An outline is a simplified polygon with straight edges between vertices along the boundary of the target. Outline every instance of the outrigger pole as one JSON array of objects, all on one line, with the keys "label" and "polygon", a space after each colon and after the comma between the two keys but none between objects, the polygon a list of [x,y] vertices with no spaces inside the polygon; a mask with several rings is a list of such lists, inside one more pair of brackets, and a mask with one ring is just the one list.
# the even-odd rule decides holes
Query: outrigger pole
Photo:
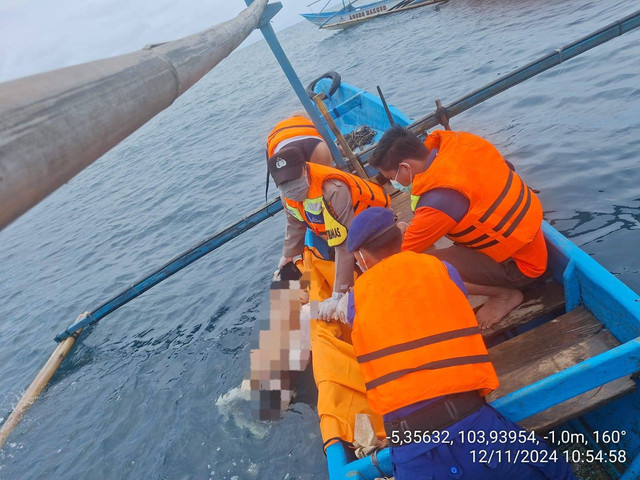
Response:
[{"label": "outrigger pole", "polygon": [[269,0],[258,0],[233,19],[200,33],[171,42],[148,46],[137,52],[57,70],[0,84],[0,216],[0,230],[62,185],[168,106],[243,42],[258,24]]},{"label": "outrigger pole", "polygon": [[[168,106],[244,41],[257,26],[269,0],[258,0],[234,18],[203,32],[172,42],[149,46],[139,52],[80,65],[0,84],[0,229],[11,222]],[[272,203],[198,245],[94,311],[80,316],[76,323],[90,324],[134,298],[153,286],[281,209],[280,202]],[[31,405],[43,390],[73,346],[83,326],[66,330],[57,337],[61,342],[36,377],[0,429],[0,448]]]},{"label": "outrigger pole", "polygon": [[[640,27],[640,10],[639,10],[574,42],[556,49],[552,52],[464,96],[445,107],[439,108],[434,112],[415,121],[406,128],[417,134],[425,133],[429,129],[443,124],[441,120],[447,120],[496,95],[574,57],[606,42]],[[375,144],[359,152],[360,159],[366,158],[374,149]],[[374,172],[367,172],[371,175]]]},{"label": "outrigger pole", "polygon": [[[636,28],[640,27],[640,10],[565,46],[556,49],[552,52],[514,71],[509,74],[474,91],[455,101],[444,108],[444,112],[448,118],[455,116],[488,99],[516,85],[541,73],[597,46],[603,44]],[[419,134],[440,124],[437,111],[417,120],[408,127],[415,133]]]}]

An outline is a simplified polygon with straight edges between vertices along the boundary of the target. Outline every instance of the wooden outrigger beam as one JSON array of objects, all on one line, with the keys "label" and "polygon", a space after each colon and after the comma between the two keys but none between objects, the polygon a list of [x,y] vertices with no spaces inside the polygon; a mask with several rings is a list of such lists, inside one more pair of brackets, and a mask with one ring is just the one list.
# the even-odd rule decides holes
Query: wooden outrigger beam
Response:
[{"label": "wooden outrigger beam", "polygon": [[149,46],[137,52],[57,70],[0,84],[0,219],[1,229],[43,199],[163,110],[239,46],[258,25],[267,5],[267,0],[257,0],[235,18],[200,33],[167,43]]}]

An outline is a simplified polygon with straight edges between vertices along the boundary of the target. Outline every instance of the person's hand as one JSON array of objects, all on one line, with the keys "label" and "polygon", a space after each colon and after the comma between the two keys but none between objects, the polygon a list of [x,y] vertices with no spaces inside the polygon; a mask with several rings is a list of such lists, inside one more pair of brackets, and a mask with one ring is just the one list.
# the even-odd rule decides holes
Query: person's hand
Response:
[{"label": "person's hand", "polygon": [[332,318],[336,318],[336,310],[338,306],[339,301],[346,295],[343,293],[333,292],[332,296],[328,298],[321,302],[318,306],[318,318],[324,321],[328,322],[332,320]]},{"label": "person's hand", "polygon": [[401,222],[397,222],[397,226],[400,230],[402,237],[404,237],[406,231],[409,225],[407,222],[399,221]]},{"label": "person's hand", "polygon": [[277,270],[274,272],[272,281],[276,281],[280,279],[280,272],[282,268],[283,267],[288,263],[293,261],[293,258],[291,257],[282,256],[279,261]]},{"label": "person's hand", "polygon": [[349,293],[344,294],[338,302],[334,318],[338,320],[343,323],[348,324],[347,315],[348,307]]}]

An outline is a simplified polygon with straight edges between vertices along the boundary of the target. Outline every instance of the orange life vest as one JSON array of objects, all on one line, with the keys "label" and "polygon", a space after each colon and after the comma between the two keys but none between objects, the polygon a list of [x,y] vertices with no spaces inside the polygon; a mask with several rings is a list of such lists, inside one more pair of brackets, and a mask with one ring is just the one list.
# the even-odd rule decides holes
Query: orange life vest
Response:
[{"label": "orange life vest", "polygon": [[384,192],[380,186],[362,179],[356,176],[334,168],[317,164],[307,163],[310,179],[310,187],[306,198],[302,203],[290,199],[284,198],[285,206],[291,215],[298,220],[306,223],[311,230],[318,235],[326,235],[329,246],[339,245],[346,240],[347,228],[338,222],[331,213],[324,201],[322,189],[323,183],[330,179],[337,179],[350,187],[354,216],[372,206],[389,207],[390,199]]},{"label": "orange life vest", "polygon": [[268,157],[272,157],[278,144],[287,139],[300,136],[313,136],[322,139],[322,138],[311,121],[304,117],[300,116],[294,116],[277,123],[267,138],[267,149]]},{"label": "orange life vest", "polygon": [[449,394],[478,390],[483,396],[498,387],[499,383],[480,332],[474,313],[465,296],[449,276],[446,266],[433,256],[407,251],[386,258],[369,269],[355,281],[354,291],[355,317],[352,334],[352,341],[365,384],[370,405],[375,412],[382,415],[417,402]]},{"label": "orange life vest", "polygon": [[414,176],[411,193],[412,211],[416,209],[420,195],[434,188],[451,188],[465,195],[470,201],[469,211],[446,236],[458,244],[481,251],[498,262],[504,261],[535,238],[541,227],[542,217],[541,203],[535,194],[516,173],[511,170],[495,147],[486,140],[466,132],[434,131],[424,140],[428,149],[438,148],[438,154],[427,170]]}]

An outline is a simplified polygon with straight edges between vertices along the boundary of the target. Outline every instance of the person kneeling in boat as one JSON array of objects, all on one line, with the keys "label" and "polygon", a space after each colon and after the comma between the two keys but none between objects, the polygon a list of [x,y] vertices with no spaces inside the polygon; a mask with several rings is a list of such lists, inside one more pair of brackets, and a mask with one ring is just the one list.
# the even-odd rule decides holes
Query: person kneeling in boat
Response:
[{"label": "person kneeling in boat", "polygon": [[[448,479],[496,480],[520,478],[528,480],[576,480],[571,467],[539,438],[508,420],[486,403],[484,397],[498,387],[499,383],[472,310],[466,298],[465,287],[454,267],[429,254],[401,251],[402,233],[395,223],[394,214],[387,209],[371,208],[354,219],[347,240],[347,247],[364,271],[356,280],[348,302],[347,322],[352,326],[352,342],[365,384],[368,401],[374,413],[383,415],[386,433],[390,441],[390,454],[395,480]],[[495,434],[518,440],[511,443],[490,440]]]},{"label": "person kneeling in boat", "polygon": [[277,123],[268,135],[267,142],[267,158],[271,157],[282,149],[288,146],[298,148],[308,162],[314,163],[327,166],[333,166],[333,159],[329,148],[321,136],[308,116],[305,111],[296,111],[291,113],[290,117]]},{"label": "person kneeling in boat", "polygon": [[536,195],[514,171],[512,167],[488,141],[466,132],[434,131],[422,142],[411,131],[395,126],[383,135],[369,162],[391,181],[396,189],[411,193],[411,207],[414,212],[414,217],[404,233],[402,249],[423,252],[445,234],[455,243],[452,247],[436,250],[430,253],[454,265],[465,282],[471,295],[487,295],[489,299],[476,315],[481,328],[486,329],[499,322],[524,299],[521,289],[533,283],[547,270],[547,251],[542,229],[542,207]]},{"label": "person kneeling in boat", "polygon": [[282,257],[278,265],[279,269],[293,260],[295,256],[303,254],[306,227],[327,240],[328,246],[334,248],[335,272],[332,296],[322,301],[313,317],[328,321],[334,318],[339,301],[353,284],[354,274],[354,257],[346,251],[347,232],[354,217],[367,208],[375,206],[388,207],[391,199],[385,194],[380,186],[334,168],[306,162],[302,153],[296,147],[286,147],[268,159],[268,169],[280,193],[285,209],[287,222]]}]

